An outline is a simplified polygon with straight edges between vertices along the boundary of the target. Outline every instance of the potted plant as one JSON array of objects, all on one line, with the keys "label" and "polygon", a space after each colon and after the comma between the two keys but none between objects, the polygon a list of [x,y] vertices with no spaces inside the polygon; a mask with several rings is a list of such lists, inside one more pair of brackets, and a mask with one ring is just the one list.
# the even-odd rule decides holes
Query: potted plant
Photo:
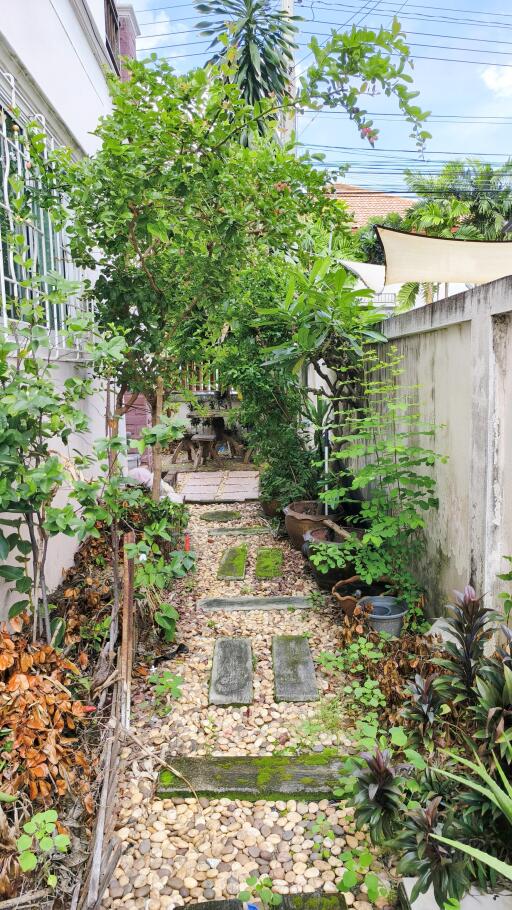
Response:
[{"label": "potted plant", "polygon": [[[260,500],[263,511],[269,517],[275,517],[287,503],[308,495],[310,478],[304,474],[291,471],[290,464],[276,460],[266,464],[260,469]],[[302,544],[302,537],[300,543]]]},{"label": "potted plant", "polygon": [[330,591],[337,582],[349,575],[353,575],[355,570],[344,556],[343,542],[350,539],[351,535],[362,533],[350,528],[342,527],[328,519],[324,519],[322,525],[305,533],[302,551],[308,562],[309,567],[318,585],[321,589]]}]

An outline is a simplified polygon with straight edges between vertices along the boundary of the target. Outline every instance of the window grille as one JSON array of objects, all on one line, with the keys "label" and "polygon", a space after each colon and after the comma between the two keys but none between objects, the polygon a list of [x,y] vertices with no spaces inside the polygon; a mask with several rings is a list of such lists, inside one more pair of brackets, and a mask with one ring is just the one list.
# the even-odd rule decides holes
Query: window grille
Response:
[{"label": "window grille", "polygon": [[116,6],[115,0],[104,0],[105,4],[105,17],[106,45],[111,61],[117,75],[120,75],[119,47],[119,18]]},{"label": "window grille", "polygon": [[[7,239],[14,226],[12,205],[13,193],[9,180],[13,176],[18,176],[28,183],[37,179],[30,169],[28,156],[21,140],[24,127],[30,120],[37,120],[45,130],[47,151],[53,149],[57,142],[45,127],[44,118],[33,111],[27,101],[19,93],[14,79],[10,73],[0,73],[0,307],[0,322],[7,331],[10,323],[17,318],[17,301],[31,295],[31,289],[23,286],[22,282],[29,277],[25,269],[15,262],[13,251]],[[32,216],[25,229],[25,239],[32,262],[32,274],[46,275],[55,272],[72,281],[80,281],[83,276],[71,260],[65,231],[57,231],[51,221],[49,215],[34,202],[32,208]],[[53,348],[62,349],[63,343],[62,331],[66,317],[85,306],[77,297],[69,297],[65,304],[46,304],[46,324]]]}]

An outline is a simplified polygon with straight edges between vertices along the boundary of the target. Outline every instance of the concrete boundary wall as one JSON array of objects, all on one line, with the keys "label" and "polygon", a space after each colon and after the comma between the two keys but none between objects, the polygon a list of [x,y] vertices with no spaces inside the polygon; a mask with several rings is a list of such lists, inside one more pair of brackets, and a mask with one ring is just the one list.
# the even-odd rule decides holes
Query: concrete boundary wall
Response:
[{"label": "concrete boundary wall", "polygon": [[443,606],[451,597],[451,590],[471,581],[479,593],[486,593],[488,605],[500,606],[498,594],[507,588],[496,576],[510,567],[503,557],[512,554],[512,276],[388,319],[380,328],[403,357],[403,374],[399,380],[406,386],[419,385],[420,418],[439,425],[433,446],[450,460],[436,466],[437,491],[440,501],[439,511],[429,514],[424,556],[418,569],[427,590],[429,612],[439,616],[443,611]]}]

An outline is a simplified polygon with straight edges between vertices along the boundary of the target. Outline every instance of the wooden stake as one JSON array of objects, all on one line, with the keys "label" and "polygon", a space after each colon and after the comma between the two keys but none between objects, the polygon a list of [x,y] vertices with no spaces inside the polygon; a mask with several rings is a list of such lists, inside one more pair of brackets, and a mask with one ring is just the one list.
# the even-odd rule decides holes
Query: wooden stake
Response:
[{"label": "wooden stake", "polygon": [[[162,469],[162,447],[160,443],[156,443],[153,449],[153,473],[152,500],[157,503],[160,499],[160,492]],[[159,376],[156,383],[156,399],[155,410],[153,418],[153,425],[158,425],[162,416],[163,404],[163,378]]]},{"label": "wooden stake", "polygon": [[120,655],[121,713],[120,717],[122,726],[129,730],[130,721],[131,681],[133,658],[134,612],[134,560],[127,557],[127,545],[135,542],[134,532],[127,532],[124,536],[124,560],[123,583],[122,618],[122,635]]}]

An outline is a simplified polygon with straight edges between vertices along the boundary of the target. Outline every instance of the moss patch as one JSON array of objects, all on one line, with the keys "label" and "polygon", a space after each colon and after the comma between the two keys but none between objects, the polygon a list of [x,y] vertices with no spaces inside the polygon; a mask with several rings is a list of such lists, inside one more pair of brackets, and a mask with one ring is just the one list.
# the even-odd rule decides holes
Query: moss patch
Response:
[{"label": "moss patch", "polygon": [[282,576],[283,557],[283,553],[280,548],[270,547],[263,547],[258,550],[255,570],[256,578],[261,579],[270,579]]},{"label": "moss patch", "polygon": [[218,578],[225,580],[237,580],[245,578],[245,573],[247,558],[247,546],[241,545],[237,547],[232,547],[225,551],[220,564],[218,572]]},{"label": "moss patch", "polygon": [[241,519],[241,512],[233,510],[218,510],[206,513],[205,513],[200,516],[201,520],[209,522],[225,522],[237,520]]}]

